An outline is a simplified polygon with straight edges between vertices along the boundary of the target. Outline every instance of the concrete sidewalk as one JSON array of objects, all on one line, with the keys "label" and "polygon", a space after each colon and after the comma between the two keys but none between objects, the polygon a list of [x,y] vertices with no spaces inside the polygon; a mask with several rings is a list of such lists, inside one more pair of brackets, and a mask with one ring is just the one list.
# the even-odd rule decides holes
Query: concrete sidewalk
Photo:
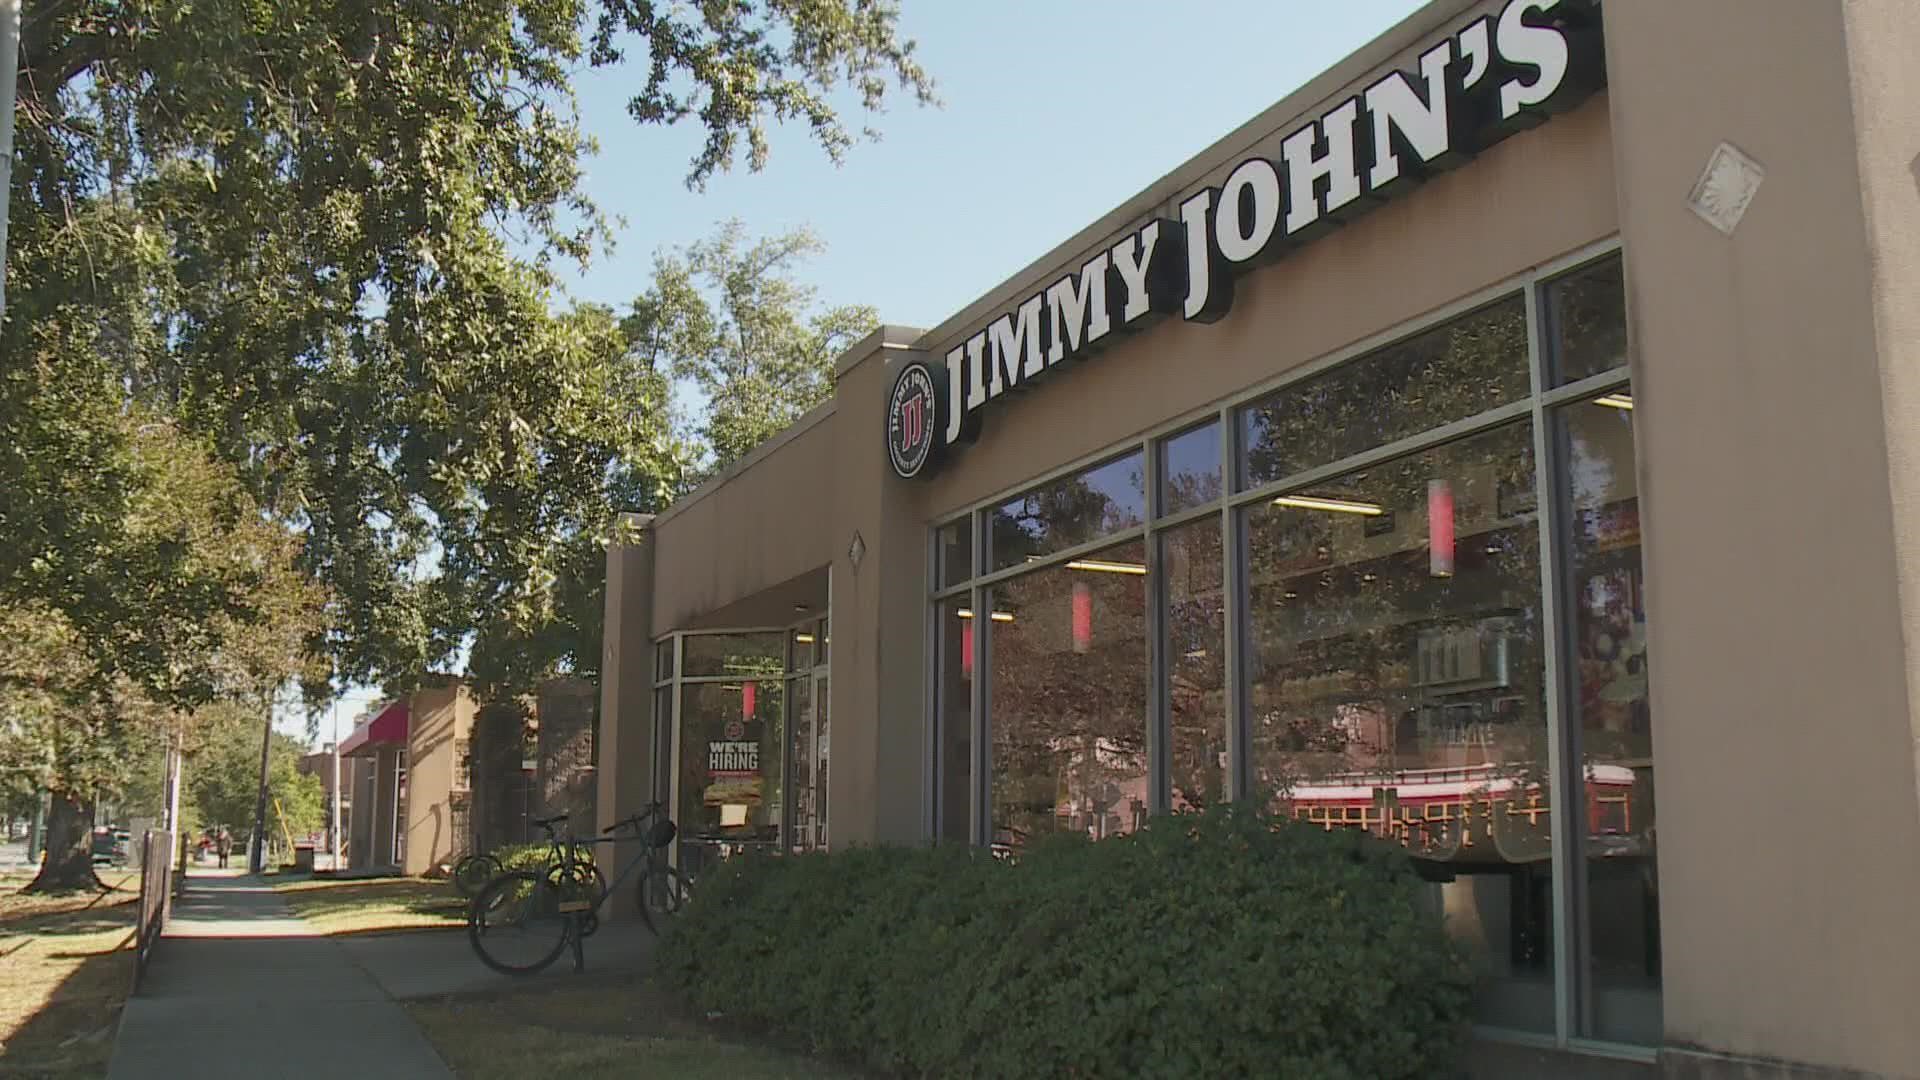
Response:
[{"label": "concrete sidewalk", "polygon": [[237,1078],[348,1076],[357,1079],[453,1076],[405,1012],[338,942],[318,934],[293,914],[269,884],[231,872],[193,871],[139,993],[125,1006],[108,1075],[113,1080],[186,1077]]}]

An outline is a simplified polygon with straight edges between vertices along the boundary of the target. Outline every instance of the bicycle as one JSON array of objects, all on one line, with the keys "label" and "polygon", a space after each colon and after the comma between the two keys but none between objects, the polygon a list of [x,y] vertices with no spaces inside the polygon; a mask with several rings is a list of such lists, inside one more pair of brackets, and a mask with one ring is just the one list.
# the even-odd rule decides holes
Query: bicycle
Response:
[{"label": "bicycle", "polygon": [[[542,872],[514,871],[500,875],[476,896],[468,911],[469,942],[484,965],[506,975],[531,975],[549,966],[571,944],[576,972],[584,970],[583,940],[597,929],[598,909],[632,873],[641,870],[635,901],[643,922],[653,934],[683,908],[689,897],[685,879],[659,854],[673,839],[677,829],[657,800],[635,816],[608,827],[600,837],[583,842],[570,835],[562,839],[553,826],[566,815],[535,822],[547,830],[559,862]],[[578,863],[575,852],[589,844],[613,842],[624,829],[645,842],[641,853],[626,864],[610,887],[594,865]]]}]

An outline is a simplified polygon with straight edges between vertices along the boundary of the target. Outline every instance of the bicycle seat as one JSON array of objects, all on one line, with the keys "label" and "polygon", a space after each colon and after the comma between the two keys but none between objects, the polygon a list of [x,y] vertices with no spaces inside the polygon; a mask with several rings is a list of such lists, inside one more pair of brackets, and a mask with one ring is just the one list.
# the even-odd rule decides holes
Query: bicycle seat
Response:
[{"label": "bicycle seat", "polygon": [[529,819],[535,826],[544,828],[554,824],[567,821],[570,815],[566,813],[556,815],[545,818],[533,818]]}]

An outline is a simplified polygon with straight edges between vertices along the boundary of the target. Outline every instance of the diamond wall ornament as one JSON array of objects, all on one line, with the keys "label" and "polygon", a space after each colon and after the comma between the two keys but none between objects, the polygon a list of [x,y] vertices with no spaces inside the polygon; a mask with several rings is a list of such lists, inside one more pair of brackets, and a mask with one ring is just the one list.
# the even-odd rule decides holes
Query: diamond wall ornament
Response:
[{"label": "diamond wall ornament", "polygon": [[856,531],[850,543],[847,554],[851,564],[857,570],[865,554],[866,546],[861,535]]},{"label": "diamond wall ornament", "polygon": [[1728,143],[1722,142],[1715,150],[1688,197],[1689,206],[1697,215],[1724,234],[1731,235],[1744,215],[1765,175],[1761,165]]}]

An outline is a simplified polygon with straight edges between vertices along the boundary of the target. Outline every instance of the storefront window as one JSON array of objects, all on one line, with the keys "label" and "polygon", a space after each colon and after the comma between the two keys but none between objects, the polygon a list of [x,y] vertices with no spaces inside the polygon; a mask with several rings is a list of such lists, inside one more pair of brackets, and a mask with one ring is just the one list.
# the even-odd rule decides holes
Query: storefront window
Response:
[{"label": "storefront window", "polygon": [[1530,392],[1525,301],[1517,294],[1465,316],[1285,388],[1251,404],[1241,412],[1241,486],[1245,489],[1276,481],[1306,469],[1330,463],[1526,397]]},{"label": "storefront window", "polygon": [[777,676],[767,680],[686,683],[681,686],[679,806],[678,822],[685,848],[716,845],[767,846],[778,844],[783,813],[782,768],[785,723],[782,679]]},{"label": "storefront window", "polygon": [[936,835],[941,842],[968,843],[971,839],[972,726],[971,722],[972,688],[976,663],[972,628],[975,613],[964,598],[945,601],[938,605],[936,619],[938,680],[935,763],[940,798],[936,806]]},{"label": "storefront window", "polygon": [[1130,831],[1141,825],[1148,808],[1144,551],[1137,542],[1009,580],[991,590],[994,612],[990,640],[990,725],[992,744],[992,826],[995,842],[1016,850],[1037,834],[1074,829],[1096,839]]},{"label": "storefront window", "polygon": [[1229,790],[1227,709],[1225,691],[1225,619],[1221,527],[1218,516],[1209,517],[1167,532],[1159,537],[1166,617],[1167,694],[1171,737],[1171,808],[1175,811],[1202,809],[1225,799]]},{"label": "storefront window", "polygon": [[690,634],[683,636],[684,677],[714,676],[778,678],[784,667],[783,643],[779,634]]},{"label": "storefront window", "polygon": [[1222,494],[1221,470],[1220,423],[1214,420],[1167,439],[1162,448],[1162,457],[1159,513],[1170,514],[1216,501]]},{"label": "storefront window", "polygon": [[993,569],[1002,569],[1142,524],[1145,516],[1144,454],[1139,451],[1039,487],[1003,503],[991,513],[990,530]]},{"label": "storefront window", "polygon": [[[1012,851],[1038,832],[1076,830],[1097,838],[1129,832],[1150,806],[1184,812],[1246,793],[1308,827],[1364,830],[1407,849],[1430,880],[1429,898],[1478,971],[1476,1020],[1491,1027],[1648,1044],[1662,1039],[1653,756],[1623,281],[1617,255],[1530,280],[1505,297],[1231,408],[1237,429],[1210,420],[1163,437],[1157,446],[1156,520],[1142,522],[1144,439],[1100,465],[940,528],[936,592],[935,815],[939,836],[957,841],[987,830],[997,851]],[[990,534],[989,580],[975,579],[948,554],[973,527]],[[1236,439],[1235,489],[1221,490],[1222,438]],[[1555,908],[1565,899],[1573,919],[1556,939]],[[1213,504],[1227,512],[1165,520]]]},{"label": "storefront window", "polygon": [[1616,392],[1560,410],[1569,542],[1567,588],[1573,618],[1573,703],[1587,779],[1586,871],[1591,1010],[1587,1022],[1594,1036],[1655,1043],[1662,1034],[1654,773],[1646,659],[1646,625],[1630,391]]},{"label": "storefront window", "polygon": [[1556,385],[1568,383],[1627,365],[1628,359],[1628,335],[1625,314],[1625,291],[1621,261],[1616,255],[1557,279],[1545,288],[1543,307],[1548,326]]},{"label": "storefront window", "polygon": [[[1357,823],[1458,875],[1438,890],[1449,924],[1489,980],[1483,1016],[1513,1026],[1551,1029],[1551,813],[1543,666],[1534,458],[1529,425],[1520,424],[1383,464],[1250,507],[1244,514],[1248,540],[1250,712],[1255,790],[1281,813],[1313,823]],[[1497,983],[1508,980],[1534,982],[1533,993],[1507,994]]]},{"label": "storefront window", "polygon": [[942,587],[956,585],[970,578],[973,574],[972,559],[972,531],[970,518],[944,525],[937,531],[936,542],[939,571],[939,580]]}]

